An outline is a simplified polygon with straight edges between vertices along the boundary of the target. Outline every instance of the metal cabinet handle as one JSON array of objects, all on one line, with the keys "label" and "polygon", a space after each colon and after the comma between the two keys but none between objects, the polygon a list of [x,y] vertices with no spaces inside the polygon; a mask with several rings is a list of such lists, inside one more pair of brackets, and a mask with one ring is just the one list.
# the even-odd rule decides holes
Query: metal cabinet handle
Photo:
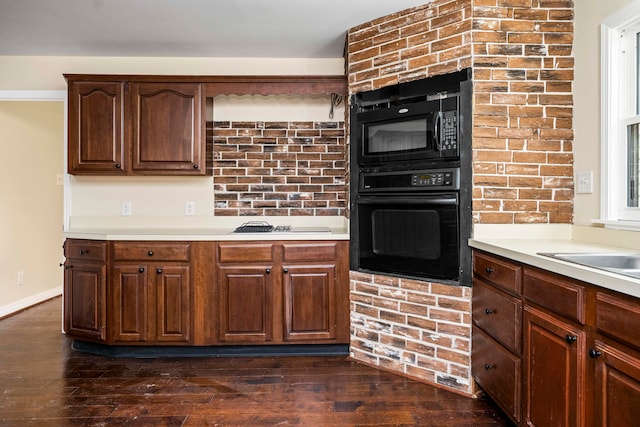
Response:
[{"label": "metal cabinet handle", "polygon": [[140,267],[138,271],[140,272],[138,273],[142,273],[146,270],[142,267]]},{"label": "metal cabinet handle", "polygon": [[577,341],[578,337],[574,335],[570,335],[568,333],[565,337],[566,342],[570,344],[571,344]]},{"label": "metal cabinet handle", "polygon": [[495,310],[491,309],[487,309],[489,308],[485,309],[485,314],[487,315],[494,314],[495,312]]},{"label": "metal cabinet handle", "polygon": [[486,273],[490,274],[494,272],[494,268],[492,267],[486,267],[485,270]]},{"label": "metal cabinet handle", "polygon": [[589,356],[594,359],[602,356],[602,352],[594,348],[593,348],[589,350]]},{"label": "metal cabinet handle", "polygon": [[84,255],[88,253],[89,253],[89,249],[81,249],[80,251],[80,255]]},{"label": "metal cabinet handle", "polygon": [[163,269],[161,268],[156,268],[156,273],[159,274],[163,273]]},{"label": "metal cabinet handle", "polygon": [[115,168],[120,169],[121,168],[121,164],[117,163],[116,165],[115,163]]},{"label": "metal cabinet handle", "polygon": [[199,169],[199,165],[198,164],[194,164],[193,167],[193,169]]},{"label": "metal cabinet handle", "polygon": [[149,250],[151,251],[148,251],[148,256],[153,256],[154,252],[153,254],[153,251]]},{"label": "metal cabinet handle", "polygon": [[270,274],[271,272],[271,270],[272,269],[268,268],[265,270],[266,274]]},{"label": "metal cabinet handle", "polygon": [[495,365],[491,364],[485,364],[484,366],[485,370],[487,370],[495,368]]},{"label": "metal cabinet handle", "polygon": [[288,268],[284,268],[283,271],[284,273],[288,273],[289,272]]}]

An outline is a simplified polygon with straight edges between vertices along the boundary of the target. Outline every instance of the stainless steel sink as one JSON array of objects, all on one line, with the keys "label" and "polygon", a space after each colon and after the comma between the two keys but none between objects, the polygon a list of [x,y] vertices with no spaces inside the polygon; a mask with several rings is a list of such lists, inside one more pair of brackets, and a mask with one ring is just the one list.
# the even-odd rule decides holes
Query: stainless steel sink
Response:
[{"label": "stainless steel sink", "polygon": [[573,263],[604,270],[640,279],[640,253],[545,253],[541,252],[537,254]]}]

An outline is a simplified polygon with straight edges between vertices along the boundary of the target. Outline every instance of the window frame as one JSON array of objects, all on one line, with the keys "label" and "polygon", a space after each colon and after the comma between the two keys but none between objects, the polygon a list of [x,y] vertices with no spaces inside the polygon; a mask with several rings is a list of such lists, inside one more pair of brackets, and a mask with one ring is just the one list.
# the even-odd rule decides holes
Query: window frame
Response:
[{"label": "window frame", "polygon": [[[640,125],[640,103],[639,84],[640,68],[635,34],[640,32],[640,0],[636,1],[602,21],[601,30],[601,94],[601,141],[601,220],[596,221],[615,228],[640,229],[640,208],[627,208],[627,125],[636,123]],[[635,97],[624,96],[632,89]]]}]

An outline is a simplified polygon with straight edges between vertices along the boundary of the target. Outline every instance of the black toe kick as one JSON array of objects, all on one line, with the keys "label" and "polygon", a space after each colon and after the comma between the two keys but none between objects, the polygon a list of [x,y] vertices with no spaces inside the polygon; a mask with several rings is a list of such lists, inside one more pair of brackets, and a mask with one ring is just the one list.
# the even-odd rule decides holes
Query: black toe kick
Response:
[{"label": "black toe kick", "polygon": [[263,356],[340,356],[349,354],[349,344],[302,345],[238,346],[188,346],[183,347],[171,346],[114,346],[77,340],[74,340],[71,346],[73,350],[102,356],[113,357],[146,358],[175,357],[237,357],[248,356],[252,357]]}]

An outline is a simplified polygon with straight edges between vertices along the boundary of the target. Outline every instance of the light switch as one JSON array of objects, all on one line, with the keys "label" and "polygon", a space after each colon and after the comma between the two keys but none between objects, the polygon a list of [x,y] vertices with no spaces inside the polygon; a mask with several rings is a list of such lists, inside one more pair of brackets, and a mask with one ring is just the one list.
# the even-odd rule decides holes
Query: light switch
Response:
[{"label": "light switch", "polygon": [[586,194],[593,193],[593,171],[583,171],[577,173],[576,179],[577,183],[576,188],[576,192],[579,194]]}]

